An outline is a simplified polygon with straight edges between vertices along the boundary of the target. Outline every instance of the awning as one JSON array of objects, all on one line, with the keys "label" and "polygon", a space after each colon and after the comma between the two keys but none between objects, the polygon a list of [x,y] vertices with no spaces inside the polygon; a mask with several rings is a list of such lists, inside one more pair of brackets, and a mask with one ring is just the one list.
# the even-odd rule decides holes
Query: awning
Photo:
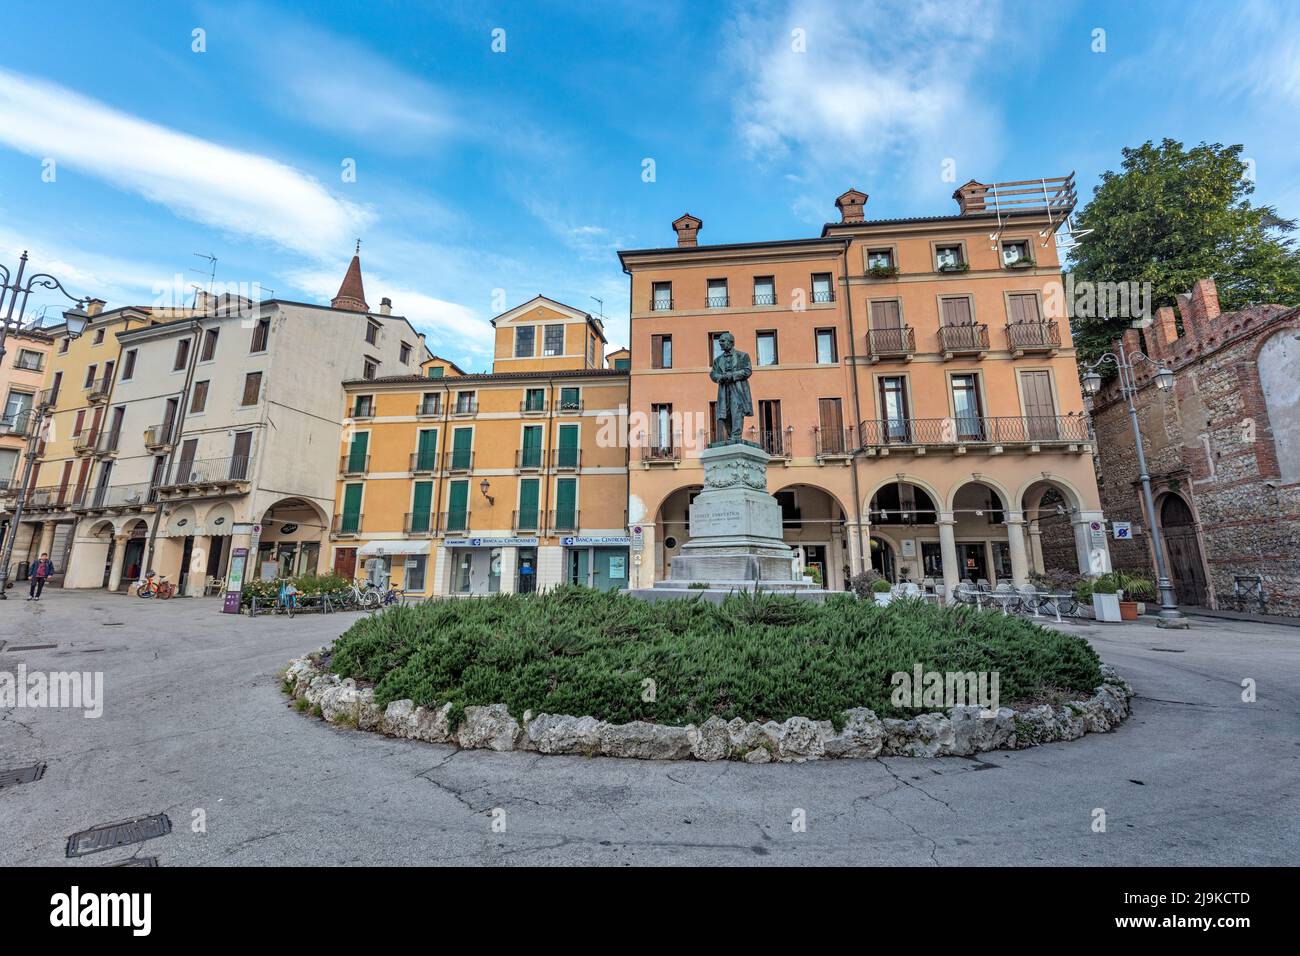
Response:
[{"label": "awning", "polygon": [[358,557],[380,556],[429,554],[430,541],[392,540],[367,542],[358,551]]}]

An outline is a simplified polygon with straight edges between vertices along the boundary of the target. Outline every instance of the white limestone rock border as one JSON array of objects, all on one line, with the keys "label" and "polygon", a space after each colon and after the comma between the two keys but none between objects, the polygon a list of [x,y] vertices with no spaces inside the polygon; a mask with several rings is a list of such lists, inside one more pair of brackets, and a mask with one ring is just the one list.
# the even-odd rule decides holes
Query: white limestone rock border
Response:
[{"label": "white limestone rock border", "polygon": [[1004,707],[987,716],[977,707],[953,707],[946,713],[924,713],[909,719],[880,718],[867,707],[845,710],[842,730],[836,732],[832,723],[794,715],[782,723],[709,718],[700,725],[670,726],[638,721],[616,725],[591,717],[525,712],[520,720],[510,715],[506,704],[467,707],[459,728],[450,726],[450,704],[428,709],[409,700],[392,701],[382,712],[375,703],[373,688],[358,687],[352,678],[340,678],[318,663],[323,650],[291,662],[283,675],[287,693],[329,722],[401,738],[451,744],[462,748],[661,760],[741,760],[751,763],[800,763],[808,760],[870,758],[882,756],[966,756],[998,749],[1021,749],[1113,730],[1129,716],[1132,688],[1108,664],[1101,667],[1105,680],[1089,698],[1054,707],[1046,704],[1019,711]]}]

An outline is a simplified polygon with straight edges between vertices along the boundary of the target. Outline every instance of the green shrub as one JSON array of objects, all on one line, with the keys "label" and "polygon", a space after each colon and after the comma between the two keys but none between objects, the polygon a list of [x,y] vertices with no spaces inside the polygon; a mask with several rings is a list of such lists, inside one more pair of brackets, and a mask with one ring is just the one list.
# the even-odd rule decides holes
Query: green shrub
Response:
[{"label": "green shrub", "polygon": [[[881,715],[906,714],[892,707],[890,675],[922,665],[925,670],[998,671],[1002,699],[1032,698],[1063,691],[1089,691],[1101,682],[1097,656],[1081,638],[1042,628],[1023,618],[965,608],[942,609],[921,600],[897,599],[886,608],[846,595],[832,595],[824,605],[769,593],[731,595],[719,604],[698,600],[646,601],[619,593],[569,586],[530,596],[505,594],[400,607],[358,621],[334,643],[331,667],[335,673],[374,683],[379,707],[405,697],[428,707],[450,702],[458,715],[465,706],[505,702],[516,717],[526,711],[592,716],[614,722],[642,720],[671,724],[699,723],[711,716],[781,721],[793,715],[838,721],[846,708],[869,706]],[[645,679],[655,681],[655,701],[642,700]]]},{"label": "green shrub", "polygon": [[867,569],[853,576],[850,580],[850,588],[855,595],[860,598],[870,598],[873,591],[873,583],[885,580],[881,574],[873,569]]},{"label": "green shrub", "polygon": [[892,590],[892,585],[886,580],[881,579],[871,582],[871,591],[875,593],[885,593]]}]

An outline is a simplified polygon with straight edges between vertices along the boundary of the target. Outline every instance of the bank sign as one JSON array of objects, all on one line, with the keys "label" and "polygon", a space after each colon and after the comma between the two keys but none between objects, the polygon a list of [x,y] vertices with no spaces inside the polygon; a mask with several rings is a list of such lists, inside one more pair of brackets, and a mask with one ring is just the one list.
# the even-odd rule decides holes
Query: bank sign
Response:
[{"label": "bank sign", "polygon": [[536,537],[485,537],[483,538],[449,538],[444,541],[444,546],[450,548],[479,548],[502,547],[529,547],[536,546],[540,540]]},{"label": "bank sign", "polygon": [[629,546],[631,542],[630,536],[625,535],[617,536],[568,536],[561,539],[562,545],[566,547],[611,546]]}]

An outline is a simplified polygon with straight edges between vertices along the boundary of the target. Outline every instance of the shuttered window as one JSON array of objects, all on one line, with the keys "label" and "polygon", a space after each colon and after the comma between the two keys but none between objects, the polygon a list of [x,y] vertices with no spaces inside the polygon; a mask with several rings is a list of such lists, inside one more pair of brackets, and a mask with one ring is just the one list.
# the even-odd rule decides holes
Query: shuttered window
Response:
[{"label": "shuttered window", "polygon": [[538,520],[539,480],[535,478],[521,480],[519,488],[519,501],[517,523],[518,530],[538,530]]},{"label": "shuttered window", "polygon": [[437,445],[437,429],[421,429],[418,434],[417,455],[417,469],[424,471],[432,470],[436,467]]},{"label": "shuttered window", "polygon": [[557,480],[556,487],[556,513],[555,530],[574,530],[577,525],[576,494],[577,488],[577,481],[573,478],[562,478]]},{"label": "shuttered window", "polygon": [[973,317],[969,299],[965,297],[942,298],[942,312],[943,324],[949,326],[973,324]]},{"label": "shuttered window", "polygon": [[473,430],[469,428],[456,428],[453,435],[452,467],[458,469],[466,469],[470,467],[472,456],[471,450],[472,446]]},{"label": "shuttered window", "polygon": [[431,511],[433,483],[428,480],[414,483],[410,529],[411,533],[426,533],[431,530]]},{"label": "shuttered window", "polygon": [[468,482],[464,480],[450,482],[449,491],[447,525],[447,531],[463,531],[467,529],[468,509]]},{"label": "shuttered window", "polygon": [[356,533],[360,528],[363,485],[358,483],[345,486],[344,494],[343,511],[340,530],[345,533]]},{"label": "shuttered window", "polygon": [[251,372],[246,374],[243,393],[241,400],[241,405],[245,406],[249,406],[257,404],[259,396],[262,376],[262,372]]}]

